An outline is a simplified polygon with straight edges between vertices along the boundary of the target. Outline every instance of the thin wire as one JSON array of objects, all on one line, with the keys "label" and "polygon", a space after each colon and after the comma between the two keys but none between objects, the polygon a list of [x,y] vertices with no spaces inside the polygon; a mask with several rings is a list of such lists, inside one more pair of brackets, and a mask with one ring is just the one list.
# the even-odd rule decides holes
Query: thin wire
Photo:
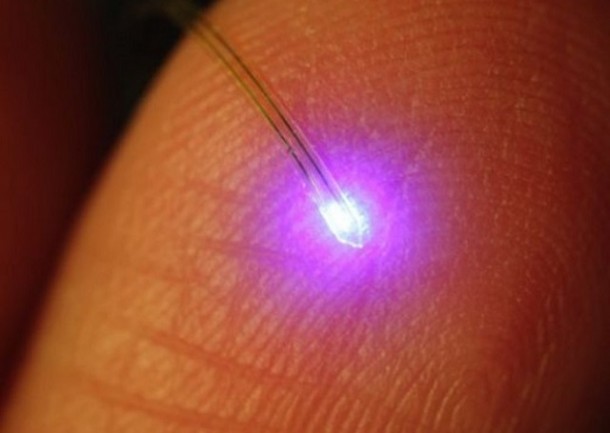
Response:
[{"label": "thin wire", "polygon": [[200,16],[198,6],[187,0],[162,1],[165,12],[179,25],[190,29],[198,38],[224,65],[261,113],[278,136],[299,169],[311,191],[313,199],[321,210],[330,203],[339,208],[343,215],[350,219],[357,225],[360,221],[360,217],[343,192],[334,178],[320,158],[280,109],[260,80],[256,78],[240,57],[221,34],[210,22]]}]

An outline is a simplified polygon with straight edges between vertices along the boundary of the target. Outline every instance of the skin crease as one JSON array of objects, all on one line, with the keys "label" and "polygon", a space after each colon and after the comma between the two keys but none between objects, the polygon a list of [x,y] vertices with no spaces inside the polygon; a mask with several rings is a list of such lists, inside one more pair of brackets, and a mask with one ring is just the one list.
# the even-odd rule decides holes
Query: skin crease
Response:
[{"label": "skin crease", "polygon": [[263,77],[298,124],[325,155],[380,155],[377,162],[410,193],[412,209],[396,208],[398,234],[407,214],[413,223],[409,249],[384,253],[389,266],[374,278],[332,256],[315,254],[306,273],[293,258],[300,233],[275,204],[290,201],[291,167],[266,124],[215,61],[192,39],[186,40],[164,70],[126,134],[74,237],[17,389],[7,409],[2,432],[325,432],[604,432],[610,359],[608,347],[609,153],[610,75],[608,9],[602,2],[427,1],[230,1],[217,4],[210,17],[257,73]]},{"label": "skin crease", "polygon": [[[101,120],[100,76],[97,72],[95,47],[87,17],[78,1],[56,1],[51,9],[39,1],[27,2],[3,2],[0,6],[0,49],[2,60],[0,67],[0,193],[0,310],[0,380],[4,381],[9,355],[13,354],[36,299],[42,292],[56,259],[61,241],[69,225],[71,217],[101,154],[99,137],[103,124]],[[55,25],[61,20],[62,26]]]}]

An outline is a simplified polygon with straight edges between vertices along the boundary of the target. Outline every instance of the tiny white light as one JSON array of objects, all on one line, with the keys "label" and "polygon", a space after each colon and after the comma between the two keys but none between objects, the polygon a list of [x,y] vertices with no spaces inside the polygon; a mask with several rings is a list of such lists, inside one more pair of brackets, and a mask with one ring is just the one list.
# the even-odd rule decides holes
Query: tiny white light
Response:
[{"label": "tiny white light", "polygon": [[319,207],[320,212],[329,228],[338,241],[356,248],[362,248],[369,230],[368,224],[364,215],[354,202],[347,197],[343,197],[342,201],[333,200],[328,202],[322,203]]}]

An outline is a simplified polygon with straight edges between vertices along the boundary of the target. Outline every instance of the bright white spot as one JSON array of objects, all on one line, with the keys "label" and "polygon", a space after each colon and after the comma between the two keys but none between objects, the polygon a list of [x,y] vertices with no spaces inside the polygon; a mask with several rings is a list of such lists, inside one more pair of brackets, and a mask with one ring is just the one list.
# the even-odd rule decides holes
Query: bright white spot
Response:
[{"label": "bright white spot", "polygon": [[321,204],[319,209],[327,225],[338,241],[356,248],[362,248],[369,229],[368,224],[364,215],[358,208],[355,203],[345,196],[343,202],[335,200]]}]

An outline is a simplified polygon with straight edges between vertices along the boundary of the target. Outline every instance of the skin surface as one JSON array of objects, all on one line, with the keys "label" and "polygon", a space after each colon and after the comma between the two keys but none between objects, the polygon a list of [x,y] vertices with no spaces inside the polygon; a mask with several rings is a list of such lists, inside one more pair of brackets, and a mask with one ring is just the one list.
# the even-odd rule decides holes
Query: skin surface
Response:
[{"label": "skin surface", "polygon": [[4,380],[8,355],[14,352],[34,303],[47,284],[48,276],[56,262],[60,243],[100,156],[100,134],[103,124],[100,92],[101,82],[90,25],[80,1],[60,0],[51,5],[43,1],[5,2],[0,5],[0,186],[0,381]]},{"label": "skin surface", "polygon": [[210,17],[273,92],[327,161],[352,161],[363,170],[339,175],[356,185],[368,176],[375,180],[367,185],[385,206],[374,220],[382,229],[368,252],[348,253],[332,246],[306,202],[298,202],[297,176],[272,132],[213,57],[191,38],[185,41],[164,70],[128,130],[79,226],[50,298],[18,388],[8,407],[2,432],[565,432],[604,432],[609,370],[609,264],[610,74],[608,8],[603,2],[509,1],[360,1],[233,0],[220,3]]}]

